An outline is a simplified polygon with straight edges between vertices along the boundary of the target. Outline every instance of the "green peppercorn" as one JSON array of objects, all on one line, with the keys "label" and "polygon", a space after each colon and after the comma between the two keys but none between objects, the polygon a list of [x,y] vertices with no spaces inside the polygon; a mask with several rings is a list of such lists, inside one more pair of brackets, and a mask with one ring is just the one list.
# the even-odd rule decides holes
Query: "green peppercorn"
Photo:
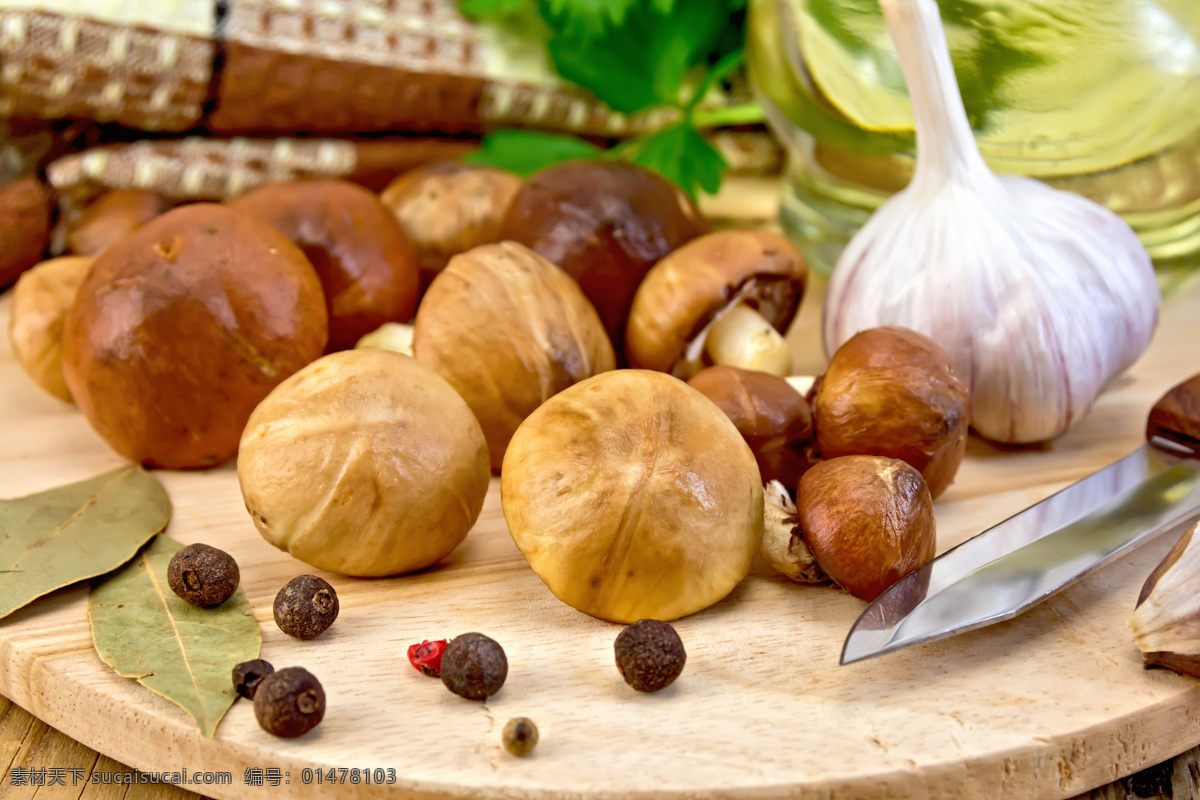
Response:
[{"label": "green peppercorn", "polygon": [[616,665],[624,680],[633,688],[642,692],[655,692],[667,687],[682,673],[686,659],[686,652],[678,634],[670,624],[657,620],[645,619],[640,620],[621,631],[614,643]]},{"label": "green peppercorn", "polygon": [[196,543],[185,546],[174,554],[169,563],[167,573],[168,585],[176,595],[193,605],[206,608],[218,606],[233,595],[240,583],[240,574],[237,563],[228,553],[205,544]]},{"label": "green peppercorn", "polygon": [[235,691],[238,695],[253,700],[258,684],[267,676],[274,672],[273,666],[261,658],[237,664],[232,671],[232,678]]},{"label": "green peppercorn", "polygon": [[446,647],[441,660],[441,681],[451,692],[468,699],[483,699],[496,693],[504,685],[508,667],[504,650],[496,641],[480,633],[472,632],[453,638]]},{"label": "green peppercorn", "polygon": [[522,757],[529,754],[537,746],[539,735],[537,727],[530,719],[522,717],[509,719],[503,730],[502,739],[505,748],[511,753],[516,756]]},{"label": "green peppercorn", "polygon": [[254,712],[259,725],[267,732],[282,738],[295,738],[308,732],[322,720],[325,709],[325,694],[319,680],[305,669],[298,667],[287,667],[266,675],[258,685],[254,695]]},{"label": "green peppercorn", "polygon": [[340,608],[336,592],[330,584],[318,576],[309,574],[295,577],[278,592],[273,605],[273,613],[277,626],[289,635],[302,640],[312,639],[324,632],[337,618]]}]

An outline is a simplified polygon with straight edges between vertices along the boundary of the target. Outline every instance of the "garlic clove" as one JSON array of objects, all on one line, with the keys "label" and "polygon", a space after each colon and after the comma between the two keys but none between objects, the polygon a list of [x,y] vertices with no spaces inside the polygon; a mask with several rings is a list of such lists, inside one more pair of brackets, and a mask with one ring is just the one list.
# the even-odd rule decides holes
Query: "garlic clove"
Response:
[{"label": "garlic clove", "polygon": [[796,508],[783,484],[773,479],[764,488],[764,532],[760,552],[764,560],[779,573],[792,580],[803,583],[826,583],[831,579],[821,570],[799,531]]},{"label": "garlic clove", "polygon": [[1147,349],[1157,323],[1160,298],[1150,259],[1132,230],[1112,212],[1079,196],[1054,190],[1030,178],[992,175],[976,148],[956,85],[937,5],[931,0],[881,0],[908,84],[917,122],[917,167],[911,184],[884,204],[850,242],[831,277],[823,322],[825,347],[830,354],[860,330],[887,325],[908,327],[930,336],[949,352],[970,391],[972,425],[982,436],[1004,443],[1031,443],[1056,437],[1085,415],[1107,383],[1131,365]]},{"label": "garlic clove", "polygon": [[1200,536],[1195,535],[1200,528],[1199,523],[1188,530],[1151,574],[1144,585],[1133,614],[1128,621],[1147,668],[1158,666],[1191,676],[1200,677]]},{"label": "garlic clove", "polygon": [[726,311],[710,328],[705,343],[705,350],[713,364],[766,372],[781,377],[787,376],[791,372],[792,362],[791,351],[784,337],[759,313],[742,302]]}]

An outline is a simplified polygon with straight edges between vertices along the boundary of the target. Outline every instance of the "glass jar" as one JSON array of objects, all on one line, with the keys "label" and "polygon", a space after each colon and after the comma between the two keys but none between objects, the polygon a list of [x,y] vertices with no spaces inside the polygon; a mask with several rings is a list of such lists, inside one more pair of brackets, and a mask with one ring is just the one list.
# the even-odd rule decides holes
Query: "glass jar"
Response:
[{"label": "glass jar", "polygon": [[[1116,211],[1133,227],[1168,282],[1200,267],[1200,2],[1196,0],[941,0],[940,6],[963,100],[982,153],[994,171],[1024,174],[1086,196]],[[765,108],[769,124],[790,153],[780,221],[820,271],[830,271],[846,242],[884,200],[908,182],[914,167],[913,118],[904,80],[877,0],[750,0],[746,56],[749,75]]]}]

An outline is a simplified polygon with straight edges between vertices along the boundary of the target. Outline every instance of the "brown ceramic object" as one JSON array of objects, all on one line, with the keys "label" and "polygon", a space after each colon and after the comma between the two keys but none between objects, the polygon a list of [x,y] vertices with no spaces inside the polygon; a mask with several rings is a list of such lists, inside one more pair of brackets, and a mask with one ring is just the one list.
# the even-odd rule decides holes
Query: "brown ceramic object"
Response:
[{"label": "brown ceramic object", "polygon": [[329,322],[328,352],[351,348],[363,336],[387,322],[406,322],[412,318],[417,302],[417,252],[388,207],[368,190],[345,181],[329,179],[269,184],[226,202],[228,207],[274,225],[301,248],[319,275],[326,297]]},{"label": "brown ceramic object", "polygon": [[846,455],[875,455],[901,459],[921,472],[934,499],[950,485],[965,455],[969,424],[969,395],[948,354],[935,341],[920,333],[900,327],[880,327],[862,331],[844,343],[832,357],[816,395],[814,410],[817,443],[823,457],[830,458]]},{"label": "brown ceramic object", "polygon": [[932,560],[936,551],[936,531],[930,492],[919,472],[902,461],[874,456],[847,456],[824,461],[806,472],[801,480],[797,500],[798,521],[804,539],[823,572],[854,596],[869,602],[902,577]]},{"label": "brown ceramic object", "polygon": [[624,357],[625,326],[635,291],[649,269],[670,252],[708,230],[708,225],[687,195],[660,175],[627,162],[569,161],[545,169],[531,177],[512,200],[501,228],[501,238],[521,242],[559,266],[579,282],[584,292],[596,308],[620,359]]},{"label": "brown ceramic object", "polygon": [[326,340],[326,314],[318,278],[301,251],[276,229],[216,204],[196,204],[170,211],[141,227],[97,256],[64,325],[63,366],[67,386],[89,422],[116,451],[134,461],[167,468],[201,468],[218,464],[235,455],[242,430],[253,409],[278,383],[320,355]]}]

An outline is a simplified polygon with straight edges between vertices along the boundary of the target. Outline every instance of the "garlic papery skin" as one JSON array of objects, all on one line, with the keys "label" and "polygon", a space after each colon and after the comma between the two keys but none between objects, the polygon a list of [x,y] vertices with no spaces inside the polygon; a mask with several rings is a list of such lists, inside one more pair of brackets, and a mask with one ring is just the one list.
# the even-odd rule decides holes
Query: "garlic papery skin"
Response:
[{"label": "garlic papery skin", "polygon": [[885,325],[905,326],[930,336],[949,352],[970,392],[972,427],[985,438],[1006,443],[1033,443],[1057,437],[1086,414],[1106,384],[1134,363],[1148,347],[1158,320],[1160,296],[1151,262],[1133,231],[1117,215],[1088,200],[1024,177],[993,175],[975,145],[955,80],[938,8],[933,0],[880,0],[912,98],[917,130],[917,166],[911,184],[884,204],[849,243],[830,278],[823,320],[824,345],[829,354],[860,330]]},{"label": "garlic papery skin", "polygon": [[1186,533],[1148,578],[1143,588],[1136,609],[1127,622],[1135,637],[1135,643],[1143,653],[1146,667],[1160,666],[1200,678],[1200,537],[1197,524]]}]

